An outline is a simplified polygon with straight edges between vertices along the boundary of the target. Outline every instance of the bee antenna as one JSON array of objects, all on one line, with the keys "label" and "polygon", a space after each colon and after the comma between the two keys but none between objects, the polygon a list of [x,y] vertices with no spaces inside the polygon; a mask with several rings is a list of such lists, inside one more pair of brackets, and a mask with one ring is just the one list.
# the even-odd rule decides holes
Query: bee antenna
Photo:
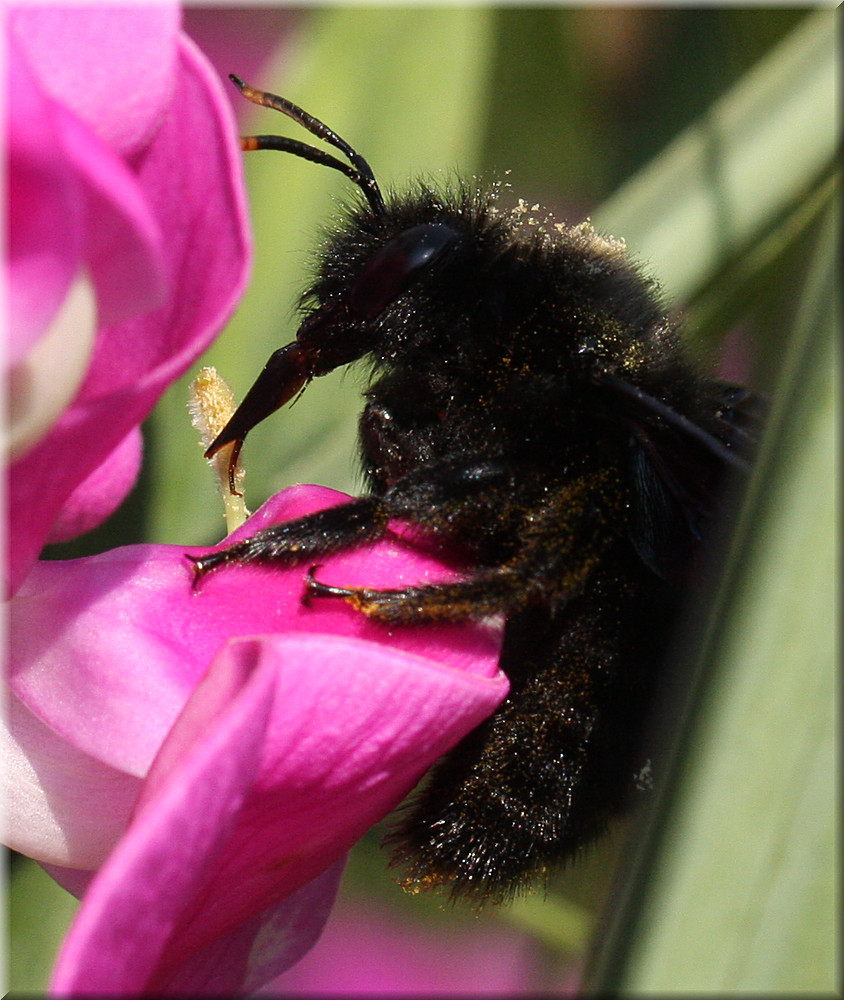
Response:
[{"label": "bee antenna", "polygon": [[264,135],[242,137],[241,143],[243,150],[273,149],[291,153],[304,159],[336,169],[348,176],[362,191],[375,215],[385,215],[385,203],[370,166],[353,148],[325,124],[285,98],[251,87],[233,73],[228,76],[244,97],[256,104],[279,111],[301,125],[312,134],[340,150],[349,159],[350,165],[318,148],[297,140],[280,136]]}]

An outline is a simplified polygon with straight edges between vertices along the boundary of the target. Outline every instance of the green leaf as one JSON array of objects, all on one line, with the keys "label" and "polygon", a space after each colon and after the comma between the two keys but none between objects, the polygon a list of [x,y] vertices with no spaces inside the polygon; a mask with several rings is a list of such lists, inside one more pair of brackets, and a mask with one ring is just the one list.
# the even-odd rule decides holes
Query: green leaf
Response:
[{"label": "green leaf", "polygon": [[833,991],[837,985],[835,687],[836,415],[834,217],[829,212],[815,253],[766,439],[737,538],[732,571],[724,582],[703,662],[702,686],[681,736],[674,777],[655,816],[612,933],[607,937],[593,986],[598,991]]},{"label": "green leaf", "polygon": [[763,238],[794,203],[803,199],[828,172],[836,154],[837,134],[835,111],[836,79],[834,11],[822,11],[809,18],[763,62],[747,74],[735,88],[669,146],[649,167],[626,184],[595,213],[595,224],[621,236],[660,281],[670,301],[683,302]]},{"label": "green leaf", "polygon": [[[757,144],[760,182],[754,191],[751,170],[743,197],[752,201],[734,228],[732,268],[709,291],[709,308],[725,311],[738,286],[752,286],[756,302],[777,302],[780,282],[796,297],[790,344],[777,348],[785,354],[766,439],[700,663],[700,682],[678,741],[675,770],[641,840],[642,847],[612,916],[612,929],[601,943],[589,987],[597,992],[768,991],[833,991],[837,988],[835,766],[835,431],[835,212],[830,204],[837,186],[824,177],[835,152],[835,124],[795,126],[796,107],[812,120],[831,115],[832,95],[828,82],[834,69],[830,14],[815,15],[782,47],[722,104],[737,127],[736,108],[749,115],[748,134]],[[680,156],[675,148],[618,200],[634,218],[647,219],[647,189],[674,190]],[[689,201],[668,199],[671,227],[688,219],[690,247],[697,246],[697,228],[713,233],[715,200],[706,209],[705,188],[691,170]],[[718,269],[715,242],[690,264],[683,259],[672,280],[687,291],[704,285]],[[653,254],[679,255],[682,248],[660,216],[642,238]],[[799,168],[775,185],[763,169],[790,145]],[[723,146],[723,158],[744,157],[740,128],[734,145]],[[701,141],[696,129],[678,145],[685,158]],[[812,251],[807,272],[795,265],[793,249]],[[742,172],[719,159],[717,175],[739,177]],[[727,135],[714,114],[704,129]],[[818,87],[810,107],[804,101],[813,79]],[[743,267],[755,280],[737,281]]]},{"label": "green leaf", "polygon": [[[814,183],[832,158],[835,140],[834,124],[801,132],[800,169],[773,194],[770,182],[744,193],[756,203],[744,214],[749,256],[758,255],[758,241],[776,242],[784,231],[792,236],[757,269],[756,297],[775,302],[781,281],[797,296],[791,342],[778,350],[785,354],[767,434],[700,665],[700,684],[679,737],[674,773],[652,818],[609,934],[602,943],[590,987],[598,991],[833,991],[837,985],[834,658],[836,517],[835,389],[836,295],[834,182]],[[813,116],[800,97],[808,78],[829,79],[833,64],[830,15],[815,15],[751,77],[751,102],[740,86],[723,107],[764,110],[769,145],[758,146],[760,175],[776,149],[794,142],[795,106]],[[788,208],[813,188],[821,193],[811,215],[814,230],[790,224],[801,210]],[[812,251],[805,275],[786,251],[789,246]],[[707,270],[685,271],[680,267],[687,288],[704,284]],[[832,109],[832,95],[823,87],[814,97],[824,111]],[[690,191],[698,222],[705,221],[700,190]],[[656,222],[652,246],[658,246],[663,226]],[[719,161],[719,174],[735,176],[737,172]],[[689,208],[671,210],[675,226]],[[726,282],[725,298],[734,293],[735,283]]]}]

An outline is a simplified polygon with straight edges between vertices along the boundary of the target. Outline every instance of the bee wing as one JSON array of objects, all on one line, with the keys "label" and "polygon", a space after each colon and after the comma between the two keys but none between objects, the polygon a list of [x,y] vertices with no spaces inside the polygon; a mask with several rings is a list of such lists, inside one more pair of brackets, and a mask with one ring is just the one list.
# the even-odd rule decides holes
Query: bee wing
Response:
[{"label": "bee wing", "polygon": [[628,382],[611,374],[600,379],[614,394],[616,406],[631,428],[631,471],[634,497],[631,513],[631,539],[643,561],[664,579],[681,586],[690,582],[699,566],[710,524],[723,512],[727,475],[731,470],[747,475],[760,437],[767,408],[765,398],[742,387],[719,381],[710,382],[707,395],[699,407],[700,420],[694,420]]},{"label": "bee wing", "polygon": [[715,433],[720,441],[749,463],[755,455],[768,413],[768,401],[766,397],[745,387],[721,381],[713,381],[710,386],[711,392],[710,406],[716,425]]}]

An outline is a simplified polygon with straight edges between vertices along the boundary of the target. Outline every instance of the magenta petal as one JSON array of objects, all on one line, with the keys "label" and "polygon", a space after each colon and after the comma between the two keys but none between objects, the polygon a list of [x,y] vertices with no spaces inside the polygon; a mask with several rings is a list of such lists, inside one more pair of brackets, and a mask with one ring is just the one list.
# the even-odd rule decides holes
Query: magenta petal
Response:
[{"label": "magenta petal", "polygon": [[[148,396],[154,389],[156,396],[209,346],[241,296],[248,273],[250,248],[241,151],[222,84],[187,37],[180,36],[176,92],[156,136],[136,165],[137,179],[163,235],[165,263],[170,284],[170,299],[161,309],[110,329],[108,337],[101,338],[91,377],[85,388],[87,398],[119,387],[132,403],[137,395],[149,406]],[[185,155],[189,149],[202,149],[201,157]]]},{"label": "magenta petal", "polygon": [[161,987],[163,992],[200,996],[249,994],[266,986],[301,959],[319,939],[333,906],[345,862],[343,857],[319,876],[298,890],[239,926],[180,965]]},{"label": "magenta petal", "polygon": [[163,302],[166,289],[160,230],[131,171],[117,155],[63,106],[45,98],[24,57],[11,45],[15,64],[11,72],[9,193],[10,197],[9,278],[12,374],[10,391],[15,462],[42,438],[76,396],[91,364],[96,332],[114,321],[147,311]]},{"label": "magenta petal", "polygon": [[84,255],[85,265],[97,289],[98,321],[101,329],[160,306],[170,291],[167,281],[173,279],[165,271],[165,253],[162,244],[165,233],[147,201],[146,192],[126,164],[90,130],[59,107],[55,111],[63,151],[83,187],[86,217]]},{"label": "magenta petal", "polygon": [[258,980],[258,969],[273,979],[286,960],[267,961],[267,948],[281,953],[291,941],[267,942],[261,915],[277,919],[276,905],[328,869],[369,826],[393,807],[438,756],[485,717],[503,697],[508,684],[501,675],[485,680],[395,650],[352,639],[317,635],[268,637],[233,643],[223,650],[177,723],[150,775],[135,821],[91,886],[63,950],[53,986],[57,992],[134,992],[191,987],[224,992]]},{"label": "magenta petal", "polygon": [[[335,863],[322,874],[288,897],[259,915],[264,943],[263,947],[252,947],[241,991],[249,993],[269,983],[301,959],[319,939],[332,908],[345,864],[345,857]],[[181,980],[181,976],[174,981],[177,986]]]},{"label": "magenta petal", "polygon": [[204,909],[184,928],[182,947],[191,952],[310,880],[351,847],[365,831],[397,805],[434,761],[490,714],[507,693],[507,680],[500,672],[490,679],[472,676],[395,648],[334,636],[267,636],[260,640],[261,669],[272,672],[275,682],[273,709],[265,738],[261,765],[234,832],[207,885]]},{"label": "magenta petal", "polygon": [[[251,566],[213,574],[192,590],[192,572],[183,547],[146,545],[121,548],[82,560],[39,562],[10,606],[11,654],[10,685],[30,710],[74,746],[109,765],[132,774],[145,775],[166,734],[220,647],[232,636],[310,632],[358,637],[404,649],[418,656],[486,676],[495,672],[500,640],[498,630],[468,623],[390,630],[369,621],[342,602],[320,601],[307,608],[301,602],[306,566],[281,570]],[[322,575],[328,582],[393,586],[455,577],[439,561],[389,536],[375,547],[325,558]],[[301,486],[272,498],[233,537],[252,533],[260,527],[344,500],[342,493]]]},{"label": "magenta petal", "polygon": [[232,828],[258,765],[272,702],[272,678],[265,672],[255,671],[245,697],[237,699],[194,754],[184,761],[177,779],[166,785],[152,804],[139,815],[92,884],[65,943],[54,975],[53,990],[59,994],[88,993],[131,994],[146,991],[176,928],[189,919]]},{"label": "magenta petal", "polygon": [[[249,261],[249,244],[239,148],[220,81],[213,76],[206,62],[186,38],[179,41],[178,99],[171,104],[154,139],[136,165],[137,180],[161,232],[170,296],[163,306],[100,331],[88,375],[72,405],[43,440],[12,468],[9,491],[13,525],[9,537],[12,589],[17,586],[38,556],[56,515],[75,488],[112,453],[131,428],[143,420],[166,387],[204,351],[231,312],[244,287]],[[202,158],[184,156],[186,146],[202,149]]]},{"label": "magenta petal", "polygon": [[140,469],[143,445],[140,427],[133,427],[113,451],[70,495],[53,523],[48,541],[52,543],[68,540],[88,531],[106,519],[122,502],[134,484]]},{"label": "magenta petal", "polygon": [[[110,116],[120,127],[151,135],[158,127],[174,85],[177,16],[175,9],[143,18],[126,10],[102,17],[93,11],[37,9],[14,12],[10,18],[10,169],[12,313],[16,327],[30,328],[40,318],[39,334],[63,297],[57,289],[50,264],[71,256],[71,263],[65,263],[65,286],[81,265],[93,274],[97,287],[99,320],[101,327],[151,308],[162,301],[164,288],[159,259],[162,230],[153,219],[129,165],[122,157],[126,150],[105,124]],[[113,63],[130,72],[134,60],[146,71],[137,75],[126,99],[115,101],[113,87],[119,85],[120,74],[107,75]],[[68,187],[79,195],[75,213],[57,202]],[[126,29],[136,34],[128,48],[119,48],[119,38]],[[104,116],[101,98],[106,99],[112,114]],[[141,120],[133,122],[129,104]],[[72,226],[74,239],[65,231]]]},{"label": "magenta petal", "polygon": [[178,3],[157,3],[120,6],[102,5],[75,7],[67,4],[20,6],[10,14],[10,31],[25,49],[30,62],[50,93],[94,129],[107,144],[123,155],[132,154],[149,141],[173,92],[175,62],[175,42],[179,30],[180,16]]},{"label": "magenta petal", "polygon": [[54,119],[56,109],[41,91],[38,81],[17,49],[12,38],[9,45],[8,86],[8,278],[10,333],[6,362],[10,366],[19,362],[38,340],[61,305],[80,266],[83,244],[84,197],[81,185],[61,146],[59,125]]}]

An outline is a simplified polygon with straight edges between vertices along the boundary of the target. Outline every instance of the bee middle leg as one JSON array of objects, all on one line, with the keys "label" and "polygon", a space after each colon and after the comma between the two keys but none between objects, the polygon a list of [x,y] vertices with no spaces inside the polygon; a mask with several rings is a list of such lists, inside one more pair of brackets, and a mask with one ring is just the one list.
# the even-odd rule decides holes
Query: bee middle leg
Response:
[{"label": "bee middle leg", "polygon": [[539,602],[559,607],[580,592],[597,566],[606,547],[613,544],[616,532],[608,529],[604,517],[595,516],[584,498],[592,495],[593,484],[577,480],[560,486],[541,509],[525,512],[532,530],[522,534],[522,543],[508,560],[499,565],[476,569],[466,580],[382,590],[368,587],[336,587],[316,579],[316,566],[308,573],[306,598],[323,597],[340,598],[368,617],[389,624],[411,624],[424,621],[457,621],[468,618],[481,618],[501,613],[509,615]]},{"label": "bee middle leg", "polygon": [[[308,573],[306,598],[340,598],[370,618],[389,624],[407,624],[480,618],[501,613],[509,615],[541,602],[558,608],[580,592],[599,563],[605,549],[614,542],[619,529],[608,523],[606,512],[623,504],[612,473],[588,474],[558,484],[537,502],[521,510],[522,528],[518,532],[520,543],[506,561],[477,569],[465,580],[406,587],[400,589],[348,588],[329,585],[315,578],[316,566]],[[494,519],[495,504],[480,508],[482,518]],[[454,508],[446,505],[438,513],[446,522]]]}]

